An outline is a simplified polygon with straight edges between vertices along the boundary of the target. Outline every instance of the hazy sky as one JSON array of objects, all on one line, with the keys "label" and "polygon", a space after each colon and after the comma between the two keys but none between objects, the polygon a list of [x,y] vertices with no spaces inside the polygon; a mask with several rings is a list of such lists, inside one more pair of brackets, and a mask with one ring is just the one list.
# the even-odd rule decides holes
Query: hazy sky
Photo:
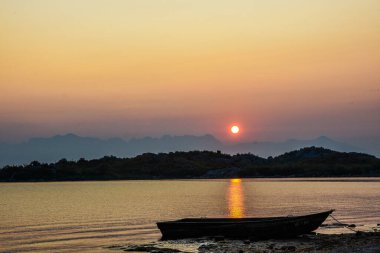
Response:
[{"label": "hazy sky", "polygon": [[235,121],[242,127],[241,141],[262,140],[281,140],[289,138],[311,138],[322,134],[342,139],[380,136],[380,0],[323,0],[313,1],[295,0],[291,1],[219,0],[61,0],[0,0],[0,141],[18,141],[34,136],[43,136],[71,132],[81,135],[107,137],[158,136],[164,134],[212,134],[222,139],[228,139],[227,128]]}]

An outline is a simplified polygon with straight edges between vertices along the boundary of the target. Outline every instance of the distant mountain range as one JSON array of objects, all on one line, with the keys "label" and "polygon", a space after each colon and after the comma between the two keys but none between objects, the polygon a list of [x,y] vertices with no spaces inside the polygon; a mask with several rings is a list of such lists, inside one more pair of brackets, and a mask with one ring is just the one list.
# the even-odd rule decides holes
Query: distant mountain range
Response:
[{"label": "distant mountain range", "polygon": [[[74,134],[68,134],[64,135],[58,135],[47,138],[33,138],[26,142],[17,144],[10,144],[0,143],[0,167],[7,165],[16,165],[27,164],[32,161],[49,162],[47,163],[55,162],[63,158],[70,160],[77,160],[81,158],[90,159],[100,158],[104,156],[131,157],[145,153],[164,153],[178,151],[205,150],[209,150],[213,151],[220,150],[225,153],[233,154],[238,153],[251,153],[261,157],[276,156],[287,152],[305,147],[316,146],[344,152],[365,152],[365,150],[343,143],[336,141],[324,136],[308,140],[302,140],[292,139],[282,142],[254,142],[227,144],[221,142],[212,135],[194,136],[190,135],[178,136],[173,136],[165,135],[159,138],[146,137],[139,139],[135,138],[127,141],[120,138],[104,139],[78,136]],[[378,153],[368,152],[379,157]]]},{"label": "distant mountain range", "polygon": [[336,141],[325,136],[321,136],[314,139],[306,140],[290,139],[286,141],[280,142],[258,142],[240,143],[233,145],[226,145],[223,150],[224,151],[230,153],[245,153],[249,152],[262,157],[277,156],[283,153],[306,147],[312,147],[312,146],[325,148],[343,152],[365,152],[357,147],[351,145]]}]

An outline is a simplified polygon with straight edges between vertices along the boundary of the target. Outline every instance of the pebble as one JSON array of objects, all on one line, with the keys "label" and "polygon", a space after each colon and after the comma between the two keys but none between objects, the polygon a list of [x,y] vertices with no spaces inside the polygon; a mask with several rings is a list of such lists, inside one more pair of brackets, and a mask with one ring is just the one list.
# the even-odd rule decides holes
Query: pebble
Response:
[{"label": "pebble", "polygon": [[294,246],[283,246],[279,249],[284,250],[291,251],[295,251],[296,249],[296,247]]},{"label": "pebble", "polygon": [[223,241],[225,238],[222,236],[216,236],[212,239],[214,239],[214,241],[219,242],[219,241]]}]

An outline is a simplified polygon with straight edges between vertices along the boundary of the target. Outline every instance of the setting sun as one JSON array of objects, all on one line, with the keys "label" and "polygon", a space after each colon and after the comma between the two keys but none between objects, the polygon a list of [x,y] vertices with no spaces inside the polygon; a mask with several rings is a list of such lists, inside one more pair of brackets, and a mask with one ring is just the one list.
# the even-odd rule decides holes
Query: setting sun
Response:
[{"label": "setting sun", "polygon": [[238,126],[235,125],[231,127],[231,132],[234,134],[238,134],[240,130]]}]

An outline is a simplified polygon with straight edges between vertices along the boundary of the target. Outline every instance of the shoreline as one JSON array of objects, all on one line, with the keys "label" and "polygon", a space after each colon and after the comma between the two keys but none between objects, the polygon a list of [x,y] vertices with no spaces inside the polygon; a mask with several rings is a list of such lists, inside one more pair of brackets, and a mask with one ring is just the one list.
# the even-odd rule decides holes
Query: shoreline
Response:
[{"label": "shoreline", "polygon": [[276,181],[301,182],[364,182],[380,182],[380,176],[346,176],[336,177],[338,176],[330,177],[304,177],[300,176],[300,177],[293,176],[291,177],[231,177],[209,178],[200,177],[188,178],[183,177],[181,178],[140,178],[118,179],[98,179],[90,180],[92,179],[76,180],[55,180],[15,181],[0,181],[0,183],[48,183],[71,182],[109,182],[116,181],[114,182],[125,181],[171,181],[178,180],[182,181],[203,180],[205,181],[210,180],[228,180],[238,178],[244,180],[252,180],[265,182],[266,181]]},{"label": "shoreline", "polygon": [[210,252],[217,253],[232,252],[241,253],[245,252],[266,253],[292,252],[307,253],[349,253],[353,252],[372,253],[376,253],[380,252],[380,230],[373,232],[362,232],[338,234],[309,234],[290,239],[274,239],[262,241],[242,240],[232,240],[221,237],[211,238],[205,238],[184,240],[162,241],[153,242],[144,244],[115,245],[106,248],[117,251],[120,250],[128,252],[175,253],[185,253],[194,252],[205,253]]}]

